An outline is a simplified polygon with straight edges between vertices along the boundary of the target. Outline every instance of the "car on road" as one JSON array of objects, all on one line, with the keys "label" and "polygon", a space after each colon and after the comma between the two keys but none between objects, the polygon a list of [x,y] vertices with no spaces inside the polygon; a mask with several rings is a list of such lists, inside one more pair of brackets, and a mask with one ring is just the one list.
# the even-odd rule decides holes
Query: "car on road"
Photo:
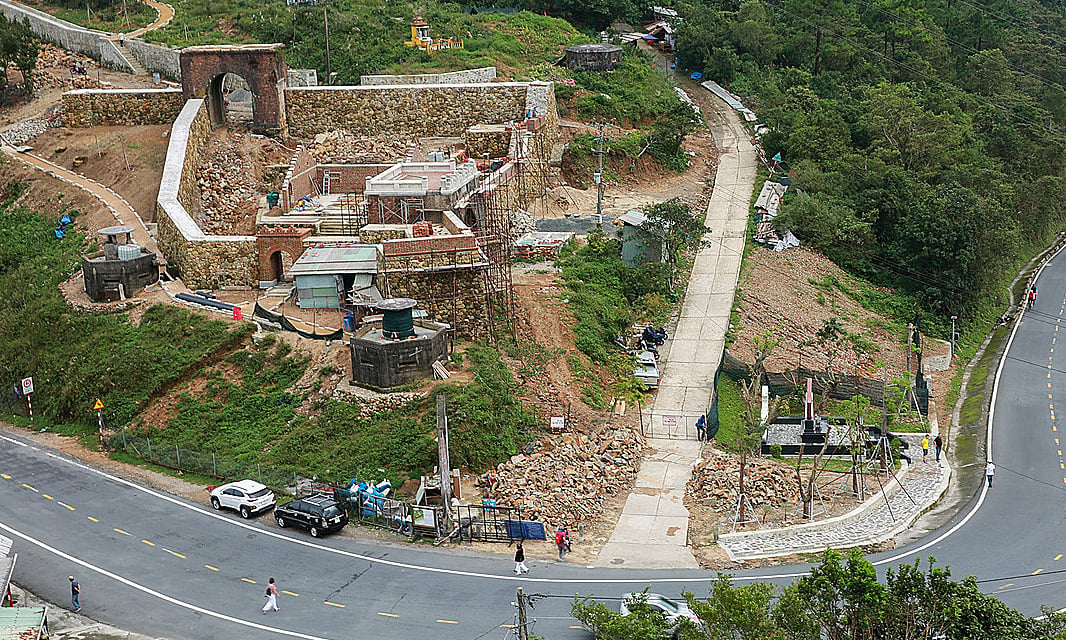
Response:
[{"label": "car on road", "polygon": [[621,615],[629,615],[632,607],[640,606],[635,604],[643,599],[652,610],[660,612],[664,614],[669,624],[669,628],[673,630],[676,636],[678,626],[683,620],[687,620],[698,627],[700,623],[700,619],[684,600],[676,600],[657,593],[627,593],[622,596],[620,607]]},{"label": "car on road", "polygon": [[308,529],[312,537],[319,537],[324,534],[342,529],[348,523],[348,515],[343,506],[331,496],[323,494],[302,498],[276,508],[274,513],[275,519],[279,527],[296,526]]},{"label": "car on road", "polygon": [[274,493],[264,485],[252,480],[241,480],[216,487],[210,491],[210,499],[212,507],[216,510],[226,508],[239,512],[242,517],[246,519],[257,513],[269,510],[275,506],[276,502]]}]

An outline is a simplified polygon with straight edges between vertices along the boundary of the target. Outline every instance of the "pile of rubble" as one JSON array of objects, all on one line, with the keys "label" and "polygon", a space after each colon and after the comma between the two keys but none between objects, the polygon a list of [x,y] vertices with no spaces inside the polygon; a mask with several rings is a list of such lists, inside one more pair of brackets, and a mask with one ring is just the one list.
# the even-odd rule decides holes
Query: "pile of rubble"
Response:
[{"label": "pile of rubble", "polygon": [[513,238],[519,238],[524,235],[536,231],[536,226],[534,217],[528,212],[521,209],[516,208],[512,214],[511,223],[511,230]]},{"label": "pile of rubble", "polygon": [[97,65],[94,61],[86,56],[49,44],[41,43],[36,64],[36,69],[52,68],[69,69],[76,65],[82,66],[86,71],[95,69]]},{"label": "pile of rubble", "polygon": [[380,163],[386,164],[408,160],[414,151],[414,146],[408,137],[394,134],[384,134],[376,136],[359,136],[347,131],[332,131],[317,135],[310,147],[311,152],[318,162],[329,164],[357,164]]},{"label": "pile of rubble", "polygon": [[572,527],[599,516],[606,497],[626,491],[632,486],[645,446],[645,438],[632,429],[607,426],[589,434],[571,433],[545,438],[536,442],[532,452],[513,456],[509,461],[498,465],[492,495],[500,506],[521,508],[523,517],[549,523],[563,523]]},{"label": "pile of rubble", "polygon": [[359,407],[361,417],[367,418],[377,414],[399,410],[411,402],[423,398],[426,394],[413,392],[380,394],[344,384],[339,384],[333,393],[332,399],[344,402],[349,402]]},{"label": "pile of rubble", "polygon": [[10,144],[16,146],[24,144],[46,131],[49,127],[48,122],[42,119],[30,119],[19,122],[5,131],[3,135],[5,140]]},{"label": "pile of rubble", "polygon": [[234,233],[236,227],[246,216],[255,212],[258,193],[251,162],[241,153],[239,138],[231,138],[213,140],[207,155],[212,159],[198,167],[196,174],[200,195],[200,225],[204,232],[224,235]]},{"label": "pile of rubble", "polygon": [[[704,460],[695,467],[687,488],[689,499],[719,512],[731,510],[736,505],[739,483],[739,456],[708,447],[704,454]],[[798,488],[794,468],[786,464],[753,455],[748,457],[745,475],[745,493],[752,506],[779,507],[787,503],[798,501]]]}]

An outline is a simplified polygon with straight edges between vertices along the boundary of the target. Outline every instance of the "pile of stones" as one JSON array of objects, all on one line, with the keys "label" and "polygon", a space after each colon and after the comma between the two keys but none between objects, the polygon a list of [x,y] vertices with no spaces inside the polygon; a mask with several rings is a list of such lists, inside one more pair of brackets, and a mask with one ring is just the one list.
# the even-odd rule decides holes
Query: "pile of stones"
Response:
[{"label": "pile of stones", "polygon": [[536,442],[531,452],[514,456],[507,462],[498,465],[491,493],[498,505],[522,509],[522,517],[550,523],[565,523],[571,526],[592,520],[600,515],[606,498],[629,490],[633,484],[645,446],[644,437],[632,429],[606,426],[587,434],[570,433],[544,438]]},{"label": "pile of stones", "polygon": [[331,164],[353,164],[392,163],[407,160],[412,154],[414,147],[410,137],[392,134],[384,134],[376,136],[358,136],[346,131],[334,131],[316,135],[310,149],[317,162]]},{"label": "pile of stones", "polygon": [[253,168],[247,158],[241,153],[238,138],[214,140],[206,155],[212,160],[201,165],[196,171],[197,183],[200,193],[200,226],[206,233],[223,234],[233,234],[236,225],[247,215],[255,210],[257,194],[257,186],[253,178]]},{"label": "pile of stones", "polygon": [[[686,489],[691,499],[716,511],[728,511],[735,506],[739,488],[739,478],[740,460],[739,456],[708,447],[704,453],[704,459],[696,466]],[[755,455],[748,455],[745,473],[745,493],[751,506],[779,507],[790,502],[798,501],[798,486],[794,467]]]}]

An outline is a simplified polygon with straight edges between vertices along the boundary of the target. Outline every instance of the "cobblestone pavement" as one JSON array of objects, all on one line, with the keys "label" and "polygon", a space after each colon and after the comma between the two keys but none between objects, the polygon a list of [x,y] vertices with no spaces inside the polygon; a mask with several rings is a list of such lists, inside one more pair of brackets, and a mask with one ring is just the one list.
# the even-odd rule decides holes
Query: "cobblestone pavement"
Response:
[{"label": "cobblestone pavement", "polygon": [[907,527],[940,497],[947,485],[950,469],[945,459],[936,463],[932,449],[927,462],[922,461],[920,443],[922,434],[907,434],[903,437],[911,444],[912,463],[901,470],[899,482],[879,476],[889,497],[887,504],[873,475],[867,477],[870,489],[879,493],[851,513],[825,521],[781,529],[771,529],[722,535],[718,542],[734,560],[771,557],[801,552],[815,552],[830,548],[847,548],[881,542],[894,536]]}]

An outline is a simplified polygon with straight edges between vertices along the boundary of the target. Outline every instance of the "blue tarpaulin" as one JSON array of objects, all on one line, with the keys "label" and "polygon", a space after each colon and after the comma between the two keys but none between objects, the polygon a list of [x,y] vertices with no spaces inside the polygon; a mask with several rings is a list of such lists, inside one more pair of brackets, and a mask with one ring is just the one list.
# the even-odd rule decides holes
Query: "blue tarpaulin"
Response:
[{"label": "blue tarpaulin", "polygon": [[693,72],[690,77],[693,80],[698,80],[702,79],[702,72]]},{"label": "blue tarpaulin", "polygon": [[543,540],[547,539],[546,532],[543,523],[535,521],[517,520],[508,519],[504,521],[508,537],[514,539],[522,539]]}]

